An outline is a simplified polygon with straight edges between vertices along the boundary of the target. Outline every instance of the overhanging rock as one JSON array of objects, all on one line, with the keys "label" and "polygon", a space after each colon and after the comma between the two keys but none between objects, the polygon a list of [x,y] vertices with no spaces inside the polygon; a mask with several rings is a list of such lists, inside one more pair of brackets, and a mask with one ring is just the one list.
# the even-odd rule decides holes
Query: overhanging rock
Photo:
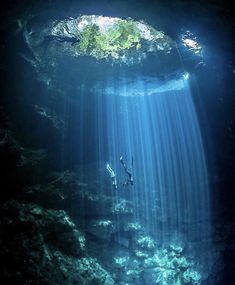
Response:
[{"label": "overhanging rock", "polygon": [[141,21],[135,21],[130,18],[126,19],[107,17],[92,15],[86,15],[73,19],[65,20],[53,23],[48,35],[47,38],[53,40],[63,43],[62,50],[76,57],[84,55],[93,57],[99,60],[101,59],[105,59],[115,63],[135,64],[141,62],[146,57],[148,53],[155,53],[160,52],[169,53],[174,45],[173,41],[161,31],[158,31]]},{"label": "overhanging rock", "polygon": [[[71,87],[76,80],[78,86],[79,82],[83,82],[85,72],[89,78],[90,83],[102,79],[106,74],[110,74],[110,70],[116,70],[120,67],[126,71],[133,73],[139,73],[154,76],[160,76],[174,72],[179,69],[179,65],[178,55],[175,42],[163,32],[159,31],[142,21],[136,21],[130,18],[125,19],[108,17],[93,15],[84,15],[76,18],[72,18],[61,20],[47,21],[34,21],[31,25],[30,29],[26,27],[24,31],[24,39],[32,54],[31,58],[24,56],[36,70],[39,78],[48,85],[63,89],[69,86]],[[66,82],[67,77],[71,81]],[[58,82],[63,82],[63,88],[60,83]],[[61,76],[66,72],[66,76]]]}]

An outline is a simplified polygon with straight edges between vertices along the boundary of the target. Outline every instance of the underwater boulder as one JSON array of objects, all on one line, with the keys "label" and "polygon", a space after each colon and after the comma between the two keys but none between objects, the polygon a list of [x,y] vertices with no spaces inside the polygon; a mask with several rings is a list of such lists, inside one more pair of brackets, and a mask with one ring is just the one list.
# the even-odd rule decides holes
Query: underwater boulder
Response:
[{"label": "underwater boulder", "polygon": [[197,269],[196,265],[188,256],[187,259],[184,253],[183,248],[177,245],[172,244],[167,248],[159,248],[152,257],[145,259],[143,265],[145,269],[144,272],[144,279],[147,284],[152,284],[149,279],[151,275],[153,284],[190,284],[192,285],[201,284],[202,278],[201,274]]},{"label": "underwater boulder", "polygon": [[30,282],[34,284],[70,284],[65,281],[64,271],[70,272],[78,270],[74,266],[72,260],[76,261],[84,255],[85,245],[85,240],[84,236],[71,220],[67,214],[63,211],[48,210],[31,203],[26,204],[11,200],[2,205],[0,211],[2,217],[1,224],[1,229],[0,240],[3,245],[0,250],[1,259],[4,260],[3,271],[3,276],[4,284],[25,284]]},{"label": "underwater boulder", "polygon": [[111,240],[111,236],[113,232],[115,227],[114,223],[110,220],[105,220],[99,219],[101,220],[94,220],[89,223],[87,227],[86,232],[88,232],[94,236],[99,239],[101,239],[107,242],[110,242]]},{"label": "underwater boulder", "polygon": [[[35,204],[29,203],[27,204],[18,202],[13,200],[8,202],[4,204],[1,210],[5,216],[3,222],[4,224],[13,225],[15,224],[16,227],[22,227],[22,229],[33,229],[32,233],[36,234],[40,233],[43,238],[44,242],[49,244],[52,243],[53,245],[58,247],[58,249],[72,255],[82,254],[85,247],[85,239],[82,233],[77,229],[75,225],[65,211],[61,210],[48,210],[41,207]],[[13,212],[14,216],[12,217]]]},{"label": "underwater boulder", "polygon": [[155,241],[149,236],[141,236],[137,239],[136,244],[139,248],[146,250],[151,251],[155,248]]},{"label": "underwater boulder", "polygon": [[81,285],[91,285],[95,284],[100,285],[114,285],[115,283],[113,279],[109,273],[101,267],[101,266],[96,259],[90,258],[83,258],[79,260],[77,264],[79,276],[78,278],[80,283],[77,284]]}]

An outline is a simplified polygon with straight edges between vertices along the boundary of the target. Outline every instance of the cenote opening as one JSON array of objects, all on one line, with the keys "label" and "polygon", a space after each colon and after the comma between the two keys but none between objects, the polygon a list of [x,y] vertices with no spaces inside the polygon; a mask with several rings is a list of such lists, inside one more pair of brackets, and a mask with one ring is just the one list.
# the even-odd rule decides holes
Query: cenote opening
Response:
[{"label": "cenote opening", "polygon": [[206,284],[211,285],[234,284],[234,238],[232,229],[234,224],[234,172],[235,168],[234,85],[235,68],[233,55],[234,41],[232,34],[234,24],[232,8],[220,1],[119,1],[46,1],[13,1],[5,4],[1,17],[2,54],[1,61],[0,141],[1,173],[1,235],[2,284],[95,285],[161,285]]}]

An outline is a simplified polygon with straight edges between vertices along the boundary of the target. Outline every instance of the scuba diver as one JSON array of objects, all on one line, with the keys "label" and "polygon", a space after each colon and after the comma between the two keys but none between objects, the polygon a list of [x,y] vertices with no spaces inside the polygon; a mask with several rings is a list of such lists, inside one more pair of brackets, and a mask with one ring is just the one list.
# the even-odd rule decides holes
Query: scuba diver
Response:
[{"label": "scuba diver", "polygon": [[119,188],[117,186],[116,176],[113,170],[108,163],[106,166],[106,168],[110,175],[112,183],[114,189],[115,189]]},{"label": "scuba diver", "polygon": [[[134,186],[134,180],[132,171],[133,169],[133,156],[132,159],[132,166],[131,168],[127,168],[126,164],[125,164],[122,155],[120,158],[120,161],[123,167],[125,172],[127,175],[127,179],[123,182],[123,186],[128,186],[130,184],[132,186]],[[106,168],[109,173],[112,183],[114,189],[116,189],[118,188],[117,183],[116,176],[114,171],[111,167],[109,163],[108,165],[107,163]]]},{"label": "scuba diver", "polygon": [[120,161],[124,168],[124,170],[128,177],[124,183],[123,182],[123,186],[128,186],[130,184],[132,186],[134,185],[134,181],[132,171],[130,170],[133,170],[133,156],[132,159],[132,168],[127,168],[123,160],[123,158],[121,155],[120,160]]}]

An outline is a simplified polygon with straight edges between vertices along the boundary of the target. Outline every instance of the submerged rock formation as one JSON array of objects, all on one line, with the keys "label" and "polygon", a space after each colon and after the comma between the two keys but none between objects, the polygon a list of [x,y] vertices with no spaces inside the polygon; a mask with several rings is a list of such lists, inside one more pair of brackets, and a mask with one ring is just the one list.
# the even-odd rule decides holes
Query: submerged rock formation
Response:
[{"label": "submerged rock formation", "polygon": [[47,210],[31,203],[25,204],[12,200],[2,205],[0,211],[3,218],[1,222],[1,247],[0,254],[4,261],[3,268],[3,277],[4,284],[58,284],[101,284],[111,285],[115,283],[112,278],[102,267],[97,260],[86,256],[85,251],[85,237],[77,228],[66,213],[61,210]]}]

